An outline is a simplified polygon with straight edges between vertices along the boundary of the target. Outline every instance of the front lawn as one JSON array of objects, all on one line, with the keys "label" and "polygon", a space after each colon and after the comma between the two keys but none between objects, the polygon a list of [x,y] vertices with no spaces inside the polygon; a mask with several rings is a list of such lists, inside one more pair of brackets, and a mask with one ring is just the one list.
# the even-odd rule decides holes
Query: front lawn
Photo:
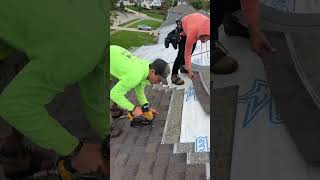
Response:
[{"label": "front lawn", "polygon": [[[140,12],[147,15],[147,16],[155,18],[160,20],[164,20],[165,16],[161,10],[153,9],[154,10],[149,10],[141,8],[141,11]],[[134,6],[126,6],[126,7],[135,11],[138,11],[139,13],[139,8]]]},{"label": "front lawn", "polygon": [[152,20],[143,20],[138,22],[137,22],[129,26],[131,28],[137,28],[138,25],[146,25],[153,28],[153,29],[157,29],[159,26],[160,28],[161,22],[156,21]]},{"label": "front lawn", "polygon": [[122,47],[128,49],[131,47],[138,47],[144,45],[148,45],[156,43],[153,35],[148,35],[150,34],[142,32],[124,31],[119,31],[111,35],[111,44],[113,45],[117,45]]},{"label": "front lawn", "polygon": [[139,20],[138,17],[137,19],[133,19],[119,25],[120,27],[124,27],[126,25],[134,22]]}]

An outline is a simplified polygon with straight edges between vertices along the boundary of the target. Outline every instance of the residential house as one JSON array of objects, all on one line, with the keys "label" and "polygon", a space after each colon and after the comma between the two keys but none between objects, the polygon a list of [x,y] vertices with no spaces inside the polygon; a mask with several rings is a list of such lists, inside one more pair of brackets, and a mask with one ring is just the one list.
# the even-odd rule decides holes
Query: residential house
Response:
[{"label": "residential house", "polygon": [[146,9],[151,9],[161,7],[161,6],[163,2],[162,0],[141,0],[138,2],[141,6],[142,7]]}]

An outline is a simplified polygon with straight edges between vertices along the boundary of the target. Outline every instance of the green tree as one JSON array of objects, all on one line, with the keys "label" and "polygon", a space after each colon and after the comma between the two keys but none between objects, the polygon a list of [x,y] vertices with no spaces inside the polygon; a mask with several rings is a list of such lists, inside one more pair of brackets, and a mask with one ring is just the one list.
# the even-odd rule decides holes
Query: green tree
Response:
[{"label": "green tree", "polygon": [[141,4],[140,3],[138,6],[138,12],[140,12],[141,14],[142,8]]},{"label": "green tree", "polygon": [[177,6],[178,4],[178,0],[174,0],[173,6]]},{"label": "green tree", "polygon": [[207,10],[211,9],[210,8],[210,1],[206,0],[202,0],[202,9]]},{"label": "green tree", "polygon": [[120,11],[125,11],[125,7],[123,1],[120,2],[120,8],[119,6]]},{"label": "green tree", "polygon": [[206,0],[189,0],[189,4],[194,8],[198,10],[203,9],[205,9],[205,1],[208,1]]},{"label": "green tree", "polygon": [[119,0],[111,0],[112,5],[111,6],[111,10],[116,10],[117,8],[116,4],[117,4]]}]

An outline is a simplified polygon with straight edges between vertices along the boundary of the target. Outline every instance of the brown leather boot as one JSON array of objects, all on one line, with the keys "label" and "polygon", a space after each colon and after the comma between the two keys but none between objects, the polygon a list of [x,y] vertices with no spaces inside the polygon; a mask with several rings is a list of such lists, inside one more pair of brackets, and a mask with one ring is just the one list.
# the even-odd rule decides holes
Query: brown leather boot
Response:
[{"label": "brown leather boot", "polygon": [[49,152],[38,149],[31,145],[25,147],[23,140],[23,135],[14,129],[11,135],[0,139],[1,148],[0,149],[0,163],[2,166],[4,174],[7,178],[14,179],[21,179],[31,175],[45,167],[44,164],[47,162],[51,162],[56,156],[51,152]]},{"label": "brown leather boot", "polygon": [[178,85],[183,85],[184,83],[184,81],[177,75],[173,75],[172,73],[171,79],[172,83]]},{"label": "brown leather boot", "polygon": [[116,119],[124,116],[127,115],[126,111],[122,110],[123,109],[119,109],[115,111],[110,111],[113,119]]},{"label": "brown leather boot", "polygon": [[49,163],[51,168],[53,167],[54,157],[51,152],[45,152],[41,150],[31,150],[33,149],[27,147],[24,155],[19,157],[13,157],[5,158],[7,157],[2,157],[2,161],[1,163],[6,177],[12,179],[23,179],[31,176],[35,173],[43,170],[48,169]]},{"label": "brown leather boot", "polygon": [[217,43],[216,42],[213,46],[212,53],[211,53],[213,61],[213,63],[210,67],[210,71],[213,73],[218,74],[230,74],[234,72],[238,69],[238,65],[237,61],[233,58],[229,56],[226,55],[227,52],[222,51],[220,47],[219,48]]},{"label": "brown leather boot", "polygon": [[110,111],[111,115],[113,119],[116,119],[124,116],[127,115],[127,112],[124,110],[118,107],[116,103],[115,103],[111,106]]},{"label": "brown leather boot", "polygon": [[184,65],[180,67],[180,72],[186,74],[188,74],[188,72],[185,68],[185,65]]}]

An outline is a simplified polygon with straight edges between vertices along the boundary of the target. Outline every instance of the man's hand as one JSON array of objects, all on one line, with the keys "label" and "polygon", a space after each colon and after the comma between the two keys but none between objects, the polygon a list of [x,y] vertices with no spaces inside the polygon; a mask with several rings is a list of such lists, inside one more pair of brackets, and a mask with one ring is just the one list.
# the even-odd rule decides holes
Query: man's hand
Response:
[{"label": "man's hand", "polygon": [[256,26],[249,26],[250,37],[251,45],[251,49],[255,52],[261,57],[262,57],[268,53],[273,53],[277,51],[272,47],[270,43],[266,38],[263,32],[255,25]]},{"label": "man's hand", "polygon": [[191,69],[189,70],[188,71],[188,75],[191,80],[194,78],[196,78]]},{"label": "man's hand", "polygon": [[101,172],[107,176],[109,175],[109,166],[106,161],[103,157],[101,150],[101,144],[84,143],[78,154],[72,159],[72,167],[80,173],[100,172]]},{"label": "man's hand", "polygon": [[159,115],[160,114],[156,109],[152,108],[150,108],[150,112],[151,110],[154,115]]},{"label": "man's hand", "polygon": [[141,107],[137,106],[136,106],[132,112],[132,115],[136,117],[144,115],[143,114],[143,112]]}]

